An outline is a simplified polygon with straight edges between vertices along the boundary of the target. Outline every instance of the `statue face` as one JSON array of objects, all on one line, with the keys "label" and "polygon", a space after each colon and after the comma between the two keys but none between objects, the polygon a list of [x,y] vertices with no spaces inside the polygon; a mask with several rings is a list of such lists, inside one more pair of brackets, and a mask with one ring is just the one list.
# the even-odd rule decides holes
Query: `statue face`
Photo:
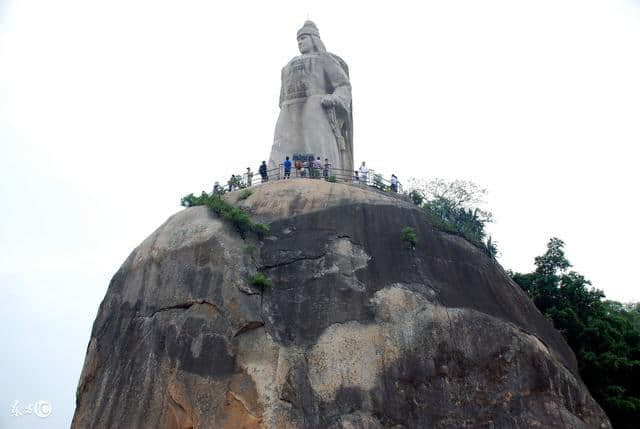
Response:
[{"label": "statue face", "polygon": [[312,51],[313,49],[313,43],[311,37],[311,36],[304,34],[298,38],[298,44],[299,50],[301,54],[306,54]]}]

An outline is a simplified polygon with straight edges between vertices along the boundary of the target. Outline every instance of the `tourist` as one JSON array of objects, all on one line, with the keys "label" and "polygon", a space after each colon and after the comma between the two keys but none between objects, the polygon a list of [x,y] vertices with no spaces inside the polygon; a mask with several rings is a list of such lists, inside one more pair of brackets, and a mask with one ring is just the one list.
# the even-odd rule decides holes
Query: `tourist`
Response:
[{"label": "tourist", "polygon": [[353,182],[354,184],[358,184],[359,182],[359,174],[357,170],[354,170]]},{"label": "tourist", "polygon": [[289,161],[289,156],[286,156],[286,159],[284,163],[284,178],[286,179],[290,179],[291,163],[290,159]]},{"label": "tourist", "polygon": [[368,171],[369,171],[368,167],[366,167],[365,163],[363,160],[362,164],[359,169],[359,179],[360,183],[367,184],[368,184]]},{"label": "tourist", "polygon": [[311,175],[312,163],[307,160],[306,159],[303,163],[302,177],[306,177],[305,176],[308,172],[308,176],[311,177],[313,177]]},{"label": "tourist", "polygon": [[299,159],[295,161],[296,175],[296,177],[302,177],[302,172],[303,164],[301,160]]},{"label": "tourist", "polygon": [[218,181],[217,180],[214,184],[212,195],[215,195],[220,196],[224,194],[224,190],[222,186],[220,185]]},{"label": "tourist", "polygon": [[252,181],[253,173],[250,168],[251,167],[247,167],[247,174],[246,172],[247,177],[246,181],[247,185],[247,187],[251,187],[252,185]]},{"label": "tourist", "polygon": [[322,169],[323,168],[322,163],[320,157],[316,157],[318,158],[313,163],[314,177],[319,178],[320,176],[320,172]]},{"label": "tourist", "polygon": [[325,158],[324,164],[323,175],[324,179],[327,180],[329,179],[329,175],[330,165],[328,159],[329,158]]},{"label": "tourist", "polygon": [[267,168],[266,162],[264,161],[262,161],[262,163],[259,168],[259,173],[261,176],[261,183],[264,183],[268,181]]},{"label": "tourist", "polygon": [[236,183],[236,177],[233,173],[229,181],[228,182],[228,191],[231,192],[235,189]]},{"label": "tourist", "polygon": [[398,180],[394,173],[393,175],[392,173],[391,180],[391,191],[397,193],[398,191]]}]

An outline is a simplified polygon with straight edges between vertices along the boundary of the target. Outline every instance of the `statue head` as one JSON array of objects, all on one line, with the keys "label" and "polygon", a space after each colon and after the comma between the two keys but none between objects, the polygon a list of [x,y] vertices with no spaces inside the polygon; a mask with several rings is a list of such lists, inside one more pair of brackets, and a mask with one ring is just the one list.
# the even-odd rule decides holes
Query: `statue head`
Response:
[{"label": "statue head", "polygon": [[320,38],[319,32],[315,24],[311,21],[306,21],[301,29],[297,33],[298,46],[301,54],[306,54],[312,52],[326,52],[326,48]]}]

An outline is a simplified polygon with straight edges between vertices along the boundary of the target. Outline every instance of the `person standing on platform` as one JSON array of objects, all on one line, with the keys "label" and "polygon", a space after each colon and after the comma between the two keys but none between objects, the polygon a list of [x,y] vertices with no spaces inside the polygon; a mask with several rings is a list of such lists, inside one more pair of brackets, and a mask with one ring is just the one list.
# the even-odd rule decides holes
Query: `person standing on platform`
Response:
[{"label": "person standing on platform", "polygon": [[225,193],[224,188],[220,185],[218,181],[216,181],[213,188],[212,195],[219,196],[223,195]]},{"label": "person standing on platform", "polygon": [[259,168],[259,173],[261,176],[261,183],[264,183],[268,181],[268,178],[266,161],[262,161],[262,163]]},{"label": "person standing on platform", "polygon": [[313,164],[313,169],[314,175],[312,175],[316,178],[319,178],[320,176],[320,172],[322,169],[322,163],[320,157],[317,157]]},{"label": "person standing on platform", "polygon": [[367,185],[368,183],[368,172],[369,170],[364,161],[363,161],[361,166],[359,169],[359,183]]},{"label": "person standing on platform", "polygon": [[393,175],[392,173],[391,180],[391,191],[397,193],[398,191],[398,180],[394,173]]},{"label": "person standing on platform", "polygon": [[251,167],[247,167],[247,174],[246,172],[247,178],[247,187],[251,187],[252,185],[252,181],[253,173],[250,168]]},{"label": "person standing on platform", "polygon": [[313,177],[311,176],[312,166],[312,162],[308,160],[305,160],[303,163],[303,177],[304,177],[308,174],[309,177]]},{"label": "person standing on platform", "polygon": [[284,178],[286,179],[290,179],[291,165],[292,164],[288,156],[287,155],[284,164]]},{"label": "person standing on platform", "polygon": [[301,160],[299,159],[295,161],[296,175],[296,177],[302,177],[302,172],[303,164]]}]

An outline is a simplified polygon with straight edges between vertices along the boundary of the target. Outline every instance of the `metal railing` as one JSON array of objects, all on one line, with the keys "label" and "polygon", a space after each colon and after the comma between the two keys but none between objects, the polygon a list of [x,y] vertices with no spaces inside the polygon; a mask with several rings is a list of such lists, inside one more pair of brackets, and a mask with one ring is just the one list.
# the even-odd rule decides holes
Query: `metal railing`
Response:
[{"label": "metal railing", "polygon": [[324,180],[331,182],[342,183],[358,186],[366,186],[375,188],[379,190],[401,194],[403,193],[402,185],[398,180],[394,186],[391,180],[384,177],[370,168],[365,174],[357,170],[353,171],[334,168],[330,166],[326,167],[318,168],[311,166],[304,167],[300,169],[296,169],[293,165],[288,175],[285,175],[284,167],[281,163],[277,168],[267,170],[266,177],[262,177],[259,173],[251,173],[251,177],[247,172],[241,175],[233,175],[233,180],[229,179],[223,186],[216,180],[214,187],[214,192],[222,190],[226,192],[258,186],[271,181],[295,179]]}]

